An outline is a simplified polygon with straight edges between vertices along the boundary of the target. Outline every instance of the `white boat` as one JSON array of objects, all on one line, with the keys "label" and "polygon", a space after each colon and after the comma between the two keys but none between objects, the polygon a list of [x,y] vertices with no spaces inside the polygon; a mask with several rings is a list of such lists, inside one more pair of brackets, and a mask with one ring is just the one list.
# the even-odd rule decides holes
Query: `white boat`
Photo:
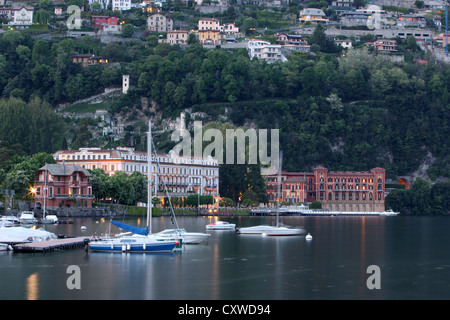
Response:
[{"label": "white boat", "polygon": [[267,232],[262,233],[262,236],[296,236],[300,235],[304,233],[304,231],[303,229],[299,229],[283,227],[278,227],[271,230],[265,231]]},{"label": "white boat", "polygon": [[239,228],[235,231],[240,234],[261,234],[270,232],[275,231],[273,230],[278,228],[275,226],[264,225],[261,225],[257,226],[247,227]]},{"label": "white boat", "polygon": [[312,240],[312,235],[309,233],[308,233],[305,238],[307,240]]},{"label": "white boat", "polygon": [[[89,242],[89,250],[96,252],[118,252],[141,253],[170,253],[182,246],[182,238],[176,238],[162,237],[152,234],[151,213],[152,207],[152,200],[151,173],[148,177],[147,221],[147,224],[146,228],[141,228],[116,221],[111,221],[111,223],[120,228],[133,233],[132,235],[126,236],[121,236],[117,238],[111,238],[98,241]],[[151,123],[149,120],[149,129],[147,142],[148,146],[148,172],[153,172],[152,167],[152,154]]]},{"label": "white boat", "polygon": [[39,220],[39,223],[46,224],[54,224],[58,222],[58,217],[55,215],[46,215],[45,217]]},{"label": "white boat", "polygon": [[12,246],[6,243],[0,243],[0,252],[5,251],[12,250]]},{"label": "white boat", "polygon": [[236,225],[234,224],[232,224],[226,221],[215,221],[217,222],[206,225],[206,229],[209,230],[235,230]]},{"label": "white boat", "polygon": [[[285,226],[281,226],[279,220],[279,210],[280,212],[279,203],[281,201],[277,201],[277,205],[276,226],[263,225],[250,227],[238,228],[237,233],[242,234],[260,234],[264,236],[297,236],[303,234],[304,230],[300,228],[290,228]],[[280,197],[281,170],[282,156],[282,152],[280,152],[280,160],[279,158],[280,163],[278,173],[278,200]]]},{"label": "white boat", "polygon": [[46,231],[42,229],[36,229],[21,227],[12,227],[8,228],[0,228],[0,243],[17,243],[38,242],[50,240],[57,239],[57,236],[53,233]]},{"label": "white boat", "polygon": [[389,216],[394,216],[399,215],[399,212],[395,212],[391,209],[389,209],[385,211],[380,213],[380,215]]},{"label": "white boat", "polygon": [[37,222],[37,220],[35,217],[33,212],[31,211],[23,211],[20,216],[19,218],[19,222],[23,224],[33,224]]},{"label": "white boat", "polygon": [[0,220],[0,228],[2,228],[13,227],[14,225],[14,223],[10,221],[6,220]]},{"label": "white boat", "polygon": [[155,233],[154,235],[163,238],[167,238],[174,239],[181,238],[183,243],[186,244],[198,244],[207,240],[210,236],[210,234],[204,233],[191,232],[187,232],[184,228],[179,228],[177,229],[166,229],[160,232]]},{"label": "white boat", "polygon": [[15,216],[7,215],[9,216],[2,216],[0,219],[0,221],[7,221],[18,224],[19,222],[20,224],[19,218]]}]

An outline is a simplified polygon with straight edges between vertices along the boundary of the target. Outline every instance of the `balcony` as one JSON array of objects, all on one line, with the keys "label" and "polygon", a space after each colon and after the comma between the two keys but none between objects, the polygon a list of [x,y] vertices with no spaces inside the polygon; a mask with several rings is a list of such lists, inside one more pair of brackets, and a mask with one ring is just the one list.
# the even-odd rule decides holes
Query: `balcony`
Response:
[{"label": "balcony", "polygon": [[49,199],[94,199],[94,196],[92,195],[88,195],[82,194],[84,195],[74,194],[55,194],[47,197]]}]

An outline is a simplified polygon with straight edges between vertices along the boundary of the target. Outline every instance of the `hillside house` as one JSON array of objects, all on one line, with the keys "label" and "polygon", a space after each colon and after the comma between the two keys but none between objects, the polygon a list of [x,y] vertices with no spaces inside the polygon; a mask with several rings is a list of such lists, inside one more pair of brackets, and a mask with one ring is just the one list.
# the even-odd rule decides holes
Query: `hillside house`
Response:
[{"label": "hillside house", "polygon": [[285,56],[281,53],[282,46],[278,44],[274,45],[269,42],[255,39],[250,39],[247,44],[247,50],[251,59],[256,58],[259,60],[263,60],[269,63],[277,62],[282,60],[282,62],[287,60]]},{"label": "hillside house", "polygon": [[171,44],[171,45],[178,44],[187,44],[187,41],[189,36],[189,32],[185,30],[173,30],[167,32],[165,42]]},{"label": "hillside house", "polygon": [[397,20],[397,26],[402,27],[420,27],[422,28],[426,26],[426,21],[425,16],[417,15],[400,15]]},{"label": "hillside house", "polygon": [[372,46],[376,51],[381,52],[397,52],[397,45],[396,40],[388,39],[379,39],[374,42],[370,42],[366,43],[368,46]]},{"label": "hillside house", "polygon": [[118,18],[114,16],[108,16],[94,15],[90,18],[92,18],[92,22],[93,26],[100,29],[101,30],[103,30],[105,26],[117,26],[118,24]]},{"label": "hillside house", "polygon": [[204,19],[199,19],[198,24],[198,30],[201,31],[208,30],[221,31],[220,21],[218,19],[212,18],[202,18]]},{"label": "hillside house", "polygon": [[277,43],[284,44],[291,44],[306,45],[308,44],[306,40],[303,39],[301,35],[292,35],[284,33],[281,33],[277,34]]},{"label": "hillside house", "polygon": [[19,28],[30,27],[33,23],[33,17],[34,7],[30,6],[23,6],[19,7],[0,7],[0,16],[4,17],[8,21],[6,25]]},{"label": "hillside house", "polygon": [[147,27],[149,31],[154,32],[163,32],[172,31],[173,29],[173,19],[167,17],[159,13],[155,13],[157,14],[150,15],[147,19]]},{"label": "hillside house", "polygon": [[302,10],[301,10],[299,14],[299,23],[304,23],[308,22],[318,24],[318,23],[323,24],[327,24],[329,21],[325,14],[322,10],[314,8],[306,8]]}]

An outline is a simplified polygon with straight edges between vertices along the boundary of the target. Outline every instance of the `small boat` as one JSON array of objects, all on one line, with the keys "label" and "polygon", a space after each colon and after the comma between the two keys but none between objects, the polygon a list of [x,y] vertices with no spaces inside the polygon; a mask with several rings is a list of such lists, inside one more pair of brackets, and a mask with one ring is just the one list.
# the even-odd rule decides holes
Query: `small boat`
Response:
[{"label": "small boat", "polygon": [[308,233],[305,238],[307,240],[312,240],[312,237],[310,233]]},{"label": "small boat", "polygon": [[0,252],[5,251],[12,250],[12,249],[11,245],[4,243],[0,243]]},{"label": "small boat", "polygon": [[0,219],[0,221],[7,221],[18,224],[20,223],[19,218],[15,216],[9,215],[5,216],[2,216]]},{"label": "small boat", "polygon": [[54,224],[58,222],[58,219],[56,215],[46,215],[45,217],[39,220],[39,223],[44,224]]},{"label": "small boat", "polygon": [[207,240],[208,237],[210,237],[210,234],[204,233],[191,232],[187,232],[184,228],[180,228],[176,229],[166,229],[162,231],[153,234],[156,236],[158,236],[162,238],[167,238],[176,239],[181,238],[184,244],[197,244]]},{"label": "small boat", "polygon": [[257,225],[259,226],[246,227],[238,228],[236,231],[237,233],[242,234],[259,234],[268,233],[274,230],[275,229],[278,227],[266,225]]},{"label": "small boat", "polygon": [[391,209],[389,209],[385,211],[380,213],[380,215],[387,216],[394,216],[399,215],[399,212],[395,212]]},{"label": "small boat", "polygon": [[19,222],[23,224],[33,224],[37,222],[37,220],[35,217],[33,212],[29,211],[23,211],[19,218]]},{"label": "small boat", "polygon": [[19,227],[12,227],[8,228],[0,228],[0,243],[17,243],[38,242],[50,240],[57,239],[56,234],[40,229],[35,230],[31,228]]},{"label": "small boat", "polygon": [[10,221],[6,220],[0,220],[0,228],[2,228],[13,227],[14,225],[14,223]]},{"label": "small boat", "polygon": [[217,222],[206,225],[206,229],[209,230],[235,230],[235,224],[232,224],[226,221],[215,221]]},{"label": "small boat", "polygon": [[302,229],[298,229],[282,227],[277,227],[279,228],[274,228],[263,233],[262,232],[262,236],[296,236],[300,235],[304,233],[304,230]]}]

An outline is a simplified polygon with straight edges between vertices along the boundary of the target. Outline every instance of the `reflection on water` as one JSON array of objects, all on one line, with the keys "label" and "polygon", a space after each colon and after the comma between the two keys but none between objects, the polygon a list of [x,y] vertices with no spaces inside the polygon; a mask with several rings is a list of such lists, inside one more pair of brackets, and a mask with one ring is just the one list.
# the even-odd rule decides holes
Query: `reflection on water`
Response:
[{"label": "reflection on water", "polygon": [[[450,236],[447,231],[450,223],[448,218],[412,217],[282,217],[282,223],[295,227],[301,227],[314,236],[312,241],[305,240],[304,236],[275,238],[252,235],[238,235],[233,231],[213,230],[207,244],[187,245],[181,253],[164,254],[94,253],[79,249],[42,254],[12,253],[0,253],[0,299],[156,299],[192,299],[215,300],[238,299],[279,300],[300,299],[450,299],[450,253],[446,246]],[[48,231],[76,236],[106,233],[110,225],[99,220],[79,218],[70,225],[45,225]],[[193,232],[205,232],[205,226],[218,218],[211,217],[178,217],[179,226]],[[230,217],[222,219],[236,224],[240,227],[263,224],[275,224],[275,217]],[[81,290],[71,290],[67,288],[67,268],[72,265],[79,265],[81,273]],[[367,269],[370,265],[378,265],[381,271],[381,290],[369,290],[366,285],[368,276]],[[172,227],[169,218],[153,218],[153,231]],[[146,224],[143,219],[126,219],[125,223]],[[80,226],[86,226],[86,231],[81,230]]]},{"label": "reflection on water", "polygon": [[27,291],[26,289],[27,295],[27,300],[38,300],[39,296],[39,283],[38,274],[36,273],[32,273],[27,279],[26,283]]}]

